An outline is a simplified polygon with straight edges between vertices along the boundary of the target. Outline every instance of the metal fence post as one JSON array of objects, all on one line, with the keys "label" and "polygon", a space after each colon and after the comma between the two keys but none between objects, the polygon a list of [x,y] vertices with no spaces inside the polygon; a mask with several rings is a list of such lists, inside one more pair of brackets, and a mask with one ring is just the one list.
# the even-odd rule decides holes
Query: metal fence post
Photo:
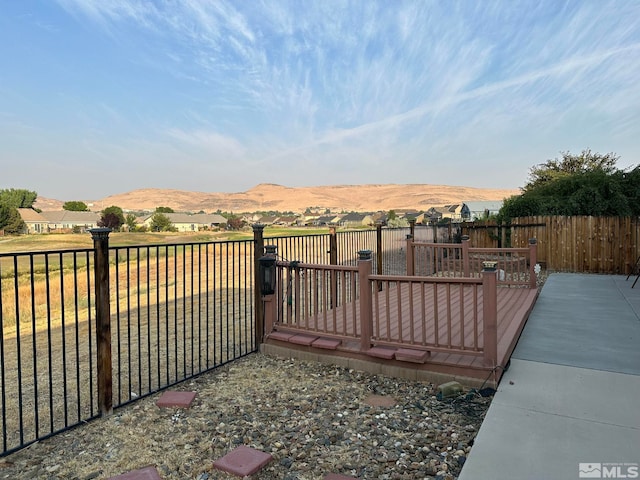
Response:
[{"label": "metal fence post", "polygon": [[469,255],[470,239],[468,235],[463,235],[461,240],[462,246],[463,273],[464,277],[470,277],[470,260]]},{"label": "metal fence post", "polygon": [[[329,228],[329,265],[338,265],[338,253],[337,236],[336,227],[332,225]],[[329,303],[330,307],[334,307],[334,304],[337,305],[338,292],[337,277],[335,271],[330,271],[330,296]]]},{"label": "metal fence post", "polygon": [[252,226],[254,235],[254,278],[255,332],[255,348],[259,347],[263,341],[264,333],[264,306],[262,300],[260,273],[260,258],[262,257],[264,250],[264,238],[263,233],[265,224],[256,223]]},{"label": "metal fence post", "polygon": [[409,234],[406,237],[406,274],[409,276],[413,276],[415,273],[414,256],[413,235]]},{"label": "metal fence post", "polygon": [[529,260],[530,264],[529,269],[530,278],[529,287],[533,289],[537,287],[537,274],[536,270],[537,260],[537,239],[532,237],[529,241]]},{"label": "metal fence post", "polygon": [[376,225],[376,240],[377,248],[376,252],[377,266],[376,270],[378,275],[383,275],[383,255],[382,224],[378,222]]},{"label": "metal fence post", "polygon": [[329,226],[329,265],[338,265],[338,254],[337,237],[336,226]]},{"label": "metal fence post", "polygon": [[483,291],[482,295],[483,307],[483,335],[484,361],[485,365],[494,368],[497,364],[498,359],[497,356],[497,262],[493,261],[485,261],[483,264],[482,278],[483,276]]},{"label": "metal fence post", "polygon": [[110,290],[109,265],[109,238],[110,228],[95,228],[90,230],[94,244],[94,271],[96,314],[97,359],[98,406],[102,416],[110,415],[113,411],[113,402],[112,393],[113,383],[111,339]]},{"label": "metal fence post", "polygon": [[373,329],[372,306],[372,293],[371,286],[369,282],[369,277],[372,272],[371,250],[360,250],[358,253],[358,273],[359,291],[360,313],[361,335],[361,351],[366,351],[370,349],[371,345],[371,338]]}]

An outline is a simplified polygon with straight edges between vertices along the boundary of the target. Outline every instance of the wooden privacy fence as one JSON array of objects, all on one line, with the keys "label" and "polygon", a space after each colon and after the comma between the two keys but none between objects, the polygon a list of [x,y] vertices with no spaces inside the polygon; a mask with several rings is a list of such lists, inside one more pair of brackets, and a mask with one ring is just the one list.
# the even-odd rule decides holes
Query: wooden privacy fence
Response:
[{"label": "wooden privacy fence", "polygon": [[465,223],[461,223],[459,227],[462,235],[468,235],[472,246],[478,248],[495,248],[499,246],[510,246],[516,248],[526,248],[530,238],[536,238],[538,242],[537,260],[548,270],[579,273],[630,274],[640,253],[640,219],[636,217],[551,216],[533,216],[513,219],[510,225],[498,225],[496,221]]}]

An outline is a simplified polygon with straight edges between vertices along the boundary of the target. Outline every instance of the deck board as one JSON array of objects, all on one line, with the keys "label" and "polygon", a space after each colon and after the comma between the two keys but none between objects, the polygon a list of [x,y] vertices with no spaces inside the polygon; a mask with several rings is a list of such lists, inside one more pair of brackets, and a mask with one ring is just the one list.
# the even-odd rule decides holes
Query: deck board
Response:
[{"label": "deck board", "polygon": [[[415,344],[408,344],[403,348],[430,349],[424,343],[435,343],[437,325],[438,333],[438,344],[460,343],[460,339],[463,334],[465,349],[474,351],[474,316],[478,316],[477,339],[477,348],[483,348],[482,317],[483,313],[482,288],[475,290],[469,285],[461,286],[455,284],[450,287],[452,295],[448,303],[445,288],[438,288],[436,293],[430,284],[423,288],[416,284],[412,289],[385,289],[380,292],[374,292],[373,310],[374,320],[374,330],[378,329],[375,344],[384,345],[384,338],[398,338],[401,332],[403,341],[414,339]],[[499,287],[497,300],[498,318],[497,331],[498,365],[503,368],[494,376],[496,382],[506,366],[538,294],[538,289]],[[361,333],[359,301],[305,318],[305,326],[277,324],[275,329],[286,332],[312,334],[328,338],[337,338],[343,340],[335,351],[336,355],[367,356],[359,350],[359,342],[355,335],[342,335],[343,331]],[[431,354],[424,364],[401,362],[414,368],[479,378],[484,378],[493,370],[485,365],[482,355],[469,355],[450,352],[431,351]],[[422,321],[414,323],[412,331],[409,320],[411,314]],[[477,311],[474,311],[474,294],[477,295]],[[461,307],[464,313],[464,322],[460,321]],[[435,310],[438,315],[438,325],[434,322]],[[398,360],[384,360],[392,363]],[[269,340],[278,343],[277,339]],[[450,325],[450,339],[448,331]]]}]

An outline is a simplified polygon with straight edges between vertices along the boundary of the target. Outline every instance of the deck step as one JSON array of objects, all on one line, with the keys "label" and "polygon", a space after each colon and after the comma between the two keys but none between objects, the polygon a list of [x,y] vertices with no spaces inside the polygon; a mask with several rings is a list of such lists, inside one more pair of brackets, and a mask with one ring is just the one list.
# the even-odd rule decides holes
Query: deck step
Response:
[{"label": "deck step", "polygon": [[338,346],[342,343],[341,340],[324,338],[318,338],[317,340],[313,341],[312,346],[318,348],[333,350],[336,350]]},{"label": "deck step", "polygon": [[366,352],[368,355],[389,360],[394,358],[395,352],[396,354],[396,349],[376,346],[371,348]]},{"label": "deck step", "polygon": [[298,334],[291,336],[288,340],[288,342],[296,344],[309,346],[313,344],[313,342],[317,340],[320,337],[315,336],[311,336],[302,334]]},{"label": "deck step", "polygon": [[422,364],[426,362],[430,355],[431,354],[427,351],[412,349],[400,348],[395,352],[395,356],[396,360]]},{"label": "deck step", "polygon": [[268,336],[269,339],[272,339],[281,341],[288,342],[290,338],[294,336],[294,334],[278,331],[273,331],[275,332],[271,332]]}]

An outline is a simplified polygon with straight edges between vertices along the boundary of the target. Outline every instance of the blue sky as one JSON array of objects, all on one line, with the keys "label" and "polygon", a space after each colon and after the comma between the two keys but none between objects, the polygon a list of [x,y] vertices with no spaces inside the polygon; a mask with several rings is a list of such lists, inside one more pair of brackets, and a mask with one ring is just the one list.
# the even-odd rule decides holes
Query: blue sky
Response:
[{"label": "blue sky", "polygon": [[455,185],[488,188],[518,188],[525,184],[529,168],[568,151],[616,152],[620,168],[640,164],[640,2],[620,0],[544,1],[437,1],[223,0],[23,0],[2,2],[0,9],[0,188],[24,188],[58,200],[91,200],[140,188],[167,188],[206,192],[240,192],[262,183],[298,186],[387,183]]}]

